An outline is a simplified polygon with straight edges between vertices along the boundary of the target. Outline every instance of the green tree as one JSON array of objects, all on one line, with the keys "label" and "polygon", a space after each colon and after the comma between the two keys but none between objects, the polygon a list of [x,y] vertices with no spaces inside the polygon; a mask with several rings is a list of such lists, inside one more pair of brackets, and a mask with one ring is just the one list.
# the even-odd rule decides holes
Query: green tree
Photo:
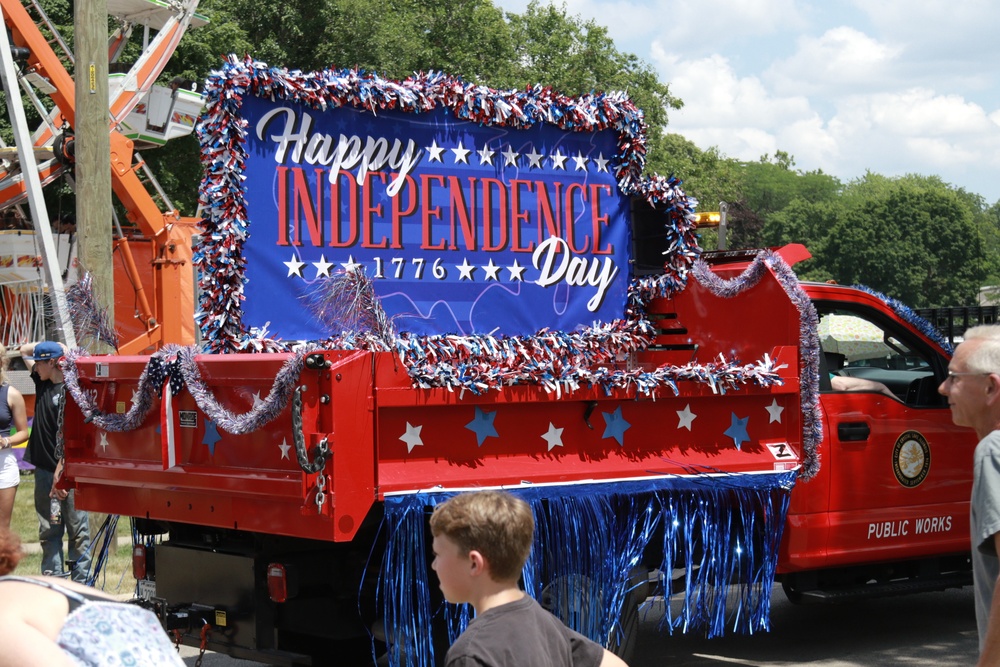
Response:
[{"label": "green tree", "polygon": [[826,268],[840,283],[862,283],[915,307],[925,307],[975,303],[979,288],[989,271],[989,263],[976,222],[976,215],[966,195],[946,185],[938,177],[910,176],[891,178],[869,173],[863,178],[849,184],[845,190],[841,208],[816,257],[817,263]]}]

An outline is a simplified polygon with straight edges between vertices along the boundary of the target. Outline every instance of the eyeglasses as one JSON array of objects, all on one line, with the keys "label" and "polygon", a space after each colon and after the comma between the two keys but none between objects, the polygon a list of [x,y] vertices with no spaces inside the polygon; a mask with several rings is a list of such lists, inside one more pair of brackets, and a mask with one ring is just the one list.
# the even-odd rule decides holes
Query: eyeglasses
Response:
[{"label": "eyeglasses", "polygon": [[957,378],[968,376],[988,376],[992,373],[972,372],[958,372],[948,371],[945,383],[951,383],[955,382]]}]

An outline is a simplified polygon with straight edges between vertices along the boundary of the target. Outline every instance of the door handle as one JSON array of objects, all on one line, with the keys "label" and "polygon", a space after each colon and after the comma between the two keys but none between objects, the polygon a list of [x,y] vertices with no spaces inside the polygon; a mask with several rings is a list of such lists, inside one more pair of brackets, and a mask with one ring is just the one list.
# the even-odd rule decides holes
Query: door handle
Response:
[{"label": "door handle", "polygon": [[868,439],[871,432],[869,425],[865,422],[845,422],[838,424],[838,436],[841,441],[851,442],[864,441]]}]

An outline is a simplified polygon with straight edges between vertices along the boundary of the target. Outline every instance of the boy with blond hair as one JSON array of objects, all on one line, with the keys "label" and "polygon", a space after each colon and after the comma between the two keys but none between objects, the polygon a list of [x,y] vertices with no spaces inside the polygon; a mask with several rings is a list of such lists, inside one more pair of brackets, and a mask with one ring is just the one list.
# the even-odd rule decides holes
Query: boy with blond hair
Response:
[{"label": "boy with blond hair", "polygon": [[569,628],[518,587],[519,577],[530,552],[534,531],[534,519],[529,504],[509,493],[500,491],[480,491],[456,496],[435,507],[430,521],[434,556],[432,567],[438,576],[443,595],[450,603],[471,603],[477,615],[447,652],[444,667],[627,667],[622,660],[596,643]]}]

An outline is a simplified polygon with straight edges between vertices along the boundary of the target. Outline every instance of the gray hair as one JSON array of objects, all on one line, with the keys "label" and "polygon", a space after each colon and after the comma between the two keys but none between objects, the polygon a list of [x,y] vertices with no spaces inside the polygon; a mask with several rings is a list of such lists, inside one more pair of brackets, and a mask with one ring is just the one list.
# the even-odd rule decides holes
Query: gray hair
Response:
[{"label": "gray hair", "polygon": [[964,333],[963,342],[980,341],[966,357],[966,361],[969,371],[979,373],[1000,374],[1000,325],[979,325],[969,329]]}]

